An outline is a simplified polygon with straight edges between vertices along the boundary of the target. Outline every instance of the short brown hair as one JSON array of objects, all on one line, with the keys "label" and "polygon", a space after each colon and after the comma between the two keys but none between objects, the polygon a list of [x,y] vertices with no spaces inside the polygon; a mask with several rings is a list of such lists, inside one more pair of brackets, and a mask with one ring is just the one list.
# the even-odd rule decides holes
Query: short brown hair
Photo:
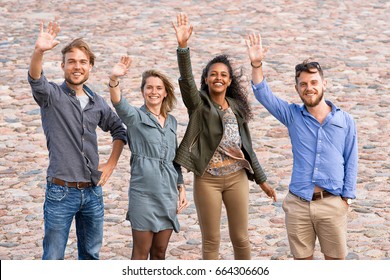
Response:
[{"label": "short brown hair", "polygon": [[295,68],[295,80],[297,85],[298,83],[298,79],[300,75],[302,72],[311,73],[316,73],[318,70],[318,72],[323,80],[323,71],[319,63],[314,61],[310,61],[308,58],[301,63],[296,65]]},{"label": "short brown hair", "polygon": [[65,57],[66,53],[71,52],[72,49],[75,48],[79,49],[85,53],[89,58],[90,63],[93,67],[95,60],[95,56],[92,51],[88,44],[82,39],[84,38],[79,38],[75,39],[63,48],[61,52],[62,52],[63,58],[63,63],[65,63]]},{"label": "short brown hair", "polygon": [[172,111],[173,108],[176,103],[176,97],[174,93],[174,87],[172,83],[167,76],[160,72],[156,70],[150,69],[152,70],[147,70],[142,73],[142,79],[140,88],[142,92],[148,78],[151,77],[156,77],[162,80],[163,83],[167,94],[166,98],[163,100],[161,108],[161,113],[166,119],[168,112]]}]

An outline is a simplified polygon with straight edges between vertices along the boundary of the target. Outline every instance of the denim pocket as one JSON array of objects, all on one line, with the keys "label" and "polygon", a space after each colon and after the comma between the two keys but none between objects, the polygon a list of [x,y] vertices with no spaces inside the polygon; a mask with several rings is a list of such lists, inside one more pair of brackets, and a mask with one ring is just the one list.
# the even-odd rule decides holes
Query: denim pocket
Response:
[{"label": "denim pocket", "polygon": [[64,199],[67,196],[68,192],[68,188],[66,187],[50,183],[50,184],[47,185],[46,192],[46,198],[52,200],[56,201],[60,201]]},{"label": "denim pocket", "polygon": [[102,187],[100,186],[93,186],[92,189],[93,194],[97,197],[102,197],[103,193],[102,191]]},{"label": "denim pocket", "polygon": [[[97,204],[95,204],[98,208],[98,209],[102,211],[101,213],[102,217],[104,214],[103,209],[104,211],[103,193],[102,188],[101,186],[95,186],[91,187],[91,193],[90,191],[91,197],[91,199],[97,202]],[[94,196],[95,198],[92,197]],[[98,213],[100,212],[95,212]]]}]

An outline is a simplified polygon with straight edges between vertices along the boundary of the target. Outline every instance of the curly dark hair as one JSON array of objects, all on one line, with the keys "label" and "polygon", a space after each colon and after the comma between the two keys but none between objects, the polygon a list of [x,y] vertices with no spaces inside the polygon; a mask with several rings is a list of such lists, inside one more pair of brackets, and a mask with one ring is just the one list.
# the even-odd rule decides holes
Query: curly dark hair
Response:
[{"label": "curly dark hair", "polygon": [[247,96],[248,96],[246,88],[243,85],[242,78],[243,74],[241,69],[235,72],[232,66],[228,55],[223,54],[217,56],[210,60],[206,66],[203,70],[201,78],[201,89],[209,93],[209,88],[205,81],[207,77],[210,68],[213,64],[217,63],[221,63],[225,64],[228,68],[229,74],[231,78],[231,83],[226,92],[226,96],[235,99],[241,112],[243,115],[246,122],[248,122],[253,117],[250,105],[249,104]]}]

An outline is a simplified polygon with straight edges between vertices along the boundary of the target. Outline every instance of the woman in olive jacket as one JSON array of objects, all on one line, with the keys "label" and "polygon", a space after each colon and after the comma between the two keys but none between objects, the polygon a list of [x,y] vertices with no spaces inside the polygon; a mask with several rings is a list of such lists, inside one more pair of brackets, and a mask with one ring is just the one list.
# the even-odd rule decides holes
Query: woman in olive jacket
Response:
[{"label": "woman in olive jacket", "polygon": [[217,56],[209,62],[203,71],[201,79],[201,91],[197,89],[192,72],[190,53],[187,42],[192,33],[193,27],[188,25],[188,18],[186,14],[180,13],[177,17],[177,26],[173,23],[178,43],[177,55],[180,74],[179,84],[184,104],[187,108],[189,116],[189,123],[183,139],[176,154],[176,162],[194,173],[194,199],[202,236],[202,259],[219,259],[221,207],[223,202],[226,208],[229,226],[229,233],[233,246],[235,259],[251,259],[248,231],[249,180],[254,180],[263,190],[270,197],[276,201],[276,194],[266,181],[266,176],[259,163],[252,147],[250,134],[247,121],[251,118],[251,113],[244,89],[240,84],[240,79],[234,74],[227,55]]}]

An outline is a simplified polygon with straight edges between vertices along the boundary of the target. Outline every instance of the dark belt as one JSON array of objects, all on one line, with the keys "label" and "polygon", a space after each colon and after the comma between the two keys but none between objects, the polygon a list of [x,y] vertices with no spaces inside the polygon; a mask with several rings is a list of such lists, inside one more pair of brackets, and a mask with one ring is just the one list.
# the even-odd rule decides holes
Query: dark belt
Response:
[{"label": "dark belt", "polygon": [[335,196],[329,192],[325,190],[324,191],[318,192],[313,194],[312,201],[313,201],[325,198],[331,196]]},{"label": "dark belt", "polygon": [[[312,202],[313,201],[325,198],[331,196],[335,196],[329,192],[325,190],[324,191],[318,192],[313,194],[312,198]],[[297,197],[303,201],[306,201],[307,203],[307,200],[302,198],[297,195],[296,195],[290,191],[289,191],[291,194]]]},{"label": "dark belt", "polygon": [[94,185],[90,182],[67,182],[57,178],[53,178],[52,177],[51,182],[57,185],[64,186],[66,186],[80,189],[83,188],[87,188],[92,186]]}]

